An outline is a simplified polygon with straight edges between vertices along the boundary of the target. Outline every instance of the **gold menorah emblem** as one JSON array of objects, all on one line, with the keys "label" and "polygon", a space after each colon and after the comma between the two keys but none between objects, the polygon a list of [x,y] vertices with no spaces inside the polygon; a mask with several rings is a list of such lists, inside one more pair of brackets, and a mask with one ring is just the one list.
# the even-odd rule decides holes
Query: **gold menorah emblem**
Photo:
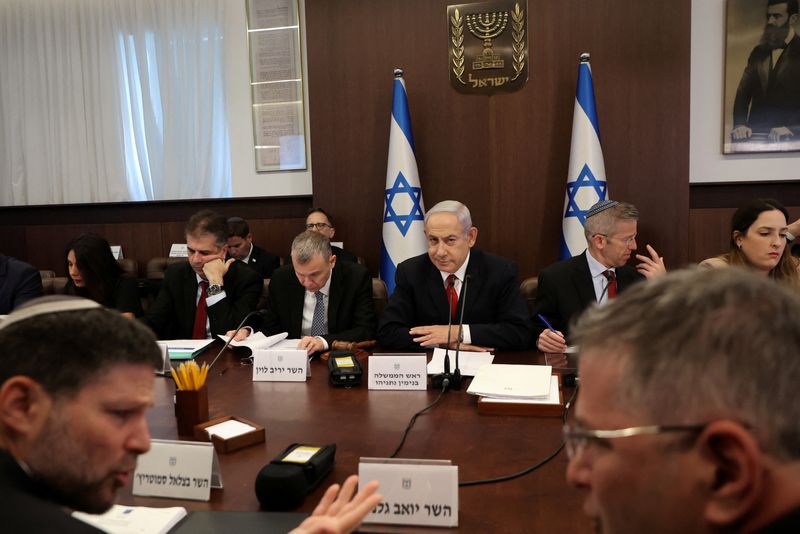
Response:
[{"label": "gold menorah emblem", "polygon": [[491,94],[497,91],[514,91],[524,86],[528,76],[527,59],[527,2],[523,0],[489,0],[483,2],[448,6],[449,45],[451,85],[460,92],[471,94]]},{"label": "gold menorah emblem", "polygon": [[483,53],[477,56],[472,64],[473,70],[492,69],[502,69],[505,63],[501,56],[494,52],[492,46],[492,39],[498,37],[505,31],[508,21],[508,11],[503,12],[481,13],[470,14],[465,16],[467,27],[472,34],[479,39],[483,39]]}]

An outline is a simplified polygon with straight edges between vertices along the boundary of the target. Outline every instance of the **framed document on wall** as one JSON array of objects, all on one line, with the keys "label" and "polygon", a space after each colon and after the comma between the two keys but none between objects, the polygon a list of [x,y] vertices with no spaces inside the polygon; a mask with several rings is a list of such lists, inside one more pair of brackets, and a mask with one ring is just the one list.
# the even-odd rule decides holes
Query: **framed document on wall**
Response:
[{"label": "framed document on wall", "polygon": [[304,78],[300,32],[300,21],[297,0],[247,0],[248,31],[254,148],[256,171],[261,172],[307,169],[305,119],[305,105],[303,87]]}]

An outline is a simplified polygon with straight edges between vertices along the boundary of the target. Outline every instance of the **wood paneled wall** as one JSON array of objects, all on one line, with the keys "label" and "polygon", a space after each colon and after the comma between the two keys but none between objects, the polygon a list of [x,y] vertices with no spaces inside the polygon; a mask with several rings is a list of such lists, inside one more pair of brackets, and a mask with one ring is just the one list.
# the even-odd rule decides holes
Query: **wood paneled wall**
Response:
[{"label": "wood paneled wall", "polygon": [[0,213],[0,249],[44,268],[63,269],[63,245],[78,232],[93,230],[104,234],[143,264],[149,257],[163,255],[171,242],[179,239],[183,223],[193,211],[208,207],[250,219],[258,243],[276,252],[286,251],[309,206],[321,205],[337,216],[338,239],[366,260],[372,271],[377,273],[387,154],[393,67],[405,70],[418,163],[426,206],[451,197],[465,202],[472,210],[480,247],[516,260],[522,277],[530,276],[557,259],[579,53],[590,51],[610,196],[635,203],[643,213],[639,231],[642,245],[652,242],[674,267],[689,260],[689,126],[690,0],[645,3],[640,0],[528,0],[530,77],[526,87],[515,93],[488,97],[460,95],[448,83],[446,0],[306,0],[313,199],[257,199],[3,209]]}]

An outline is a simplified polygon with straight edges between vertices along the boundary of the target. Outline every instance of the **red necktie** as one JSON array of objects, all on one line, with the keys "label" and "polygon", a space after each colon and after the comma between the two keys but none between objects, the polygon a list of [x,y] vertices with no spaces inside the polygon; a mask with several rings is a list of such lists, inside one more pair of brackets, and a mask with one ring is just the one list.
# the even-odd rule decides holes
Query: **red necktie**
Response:
[{"label": "red necktie", "polygon": [[614,270],[608,270],[603,273],[608,281],[607,290],[607,295],[608,299],[614,299],[617,295],[617,289],[618,291],[616,275]]},{"label": "red necktie", "polygon": [[451,310],[451,320],[456,321],[457,310],[458,302],[458,294],[455,288],[455,283],[457,278],[454,274],[450,274],[447,278],[446,283],[446,296],[450,304]]},{"label": "red necktie", "polygon": [[206,304],[208,281],[201,281],[199,284],[201,291],[200,297],[197,303],[192,339],[206,339],[207,308]]}]

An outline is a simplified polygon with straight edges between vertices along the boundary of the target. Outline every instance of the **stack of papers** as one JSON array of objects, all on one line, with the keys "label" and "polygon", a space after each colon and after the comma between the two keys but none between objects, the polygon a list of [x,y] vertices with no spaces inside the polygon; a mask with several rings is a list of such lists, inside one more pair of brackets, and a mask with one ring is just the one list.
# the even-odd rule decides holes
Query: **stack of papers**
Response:
[{"label": "stack of papers", "polygon": [[160,508],[138,507],[115,505],[107,512],[100,515],[89,514],[81,512],[72,512],[74,517],[103,531],[113,534],[167,534],[187,513],[183,507]]},{"label": "stack of papers", "polygon": [[[476,371],[484,365],[491,364],[494,358],[493,354],[489,352],[481,352],[459,351],[459,369],[462,376],[475,376]],[[432,358],[427,367],[427,374],[432,375],[439,374],[444,372],[444,363],[445,349],[437,348],[434,350]],[[456,367],[455,350],[449,349],[450,367],[451,373]]]},{"label": "stack of papers", "polygon": [[552,375],[552,366],[497,364],[491,364],[480,367],[466,392],[472,394],[497,399],[501,401],[535,401],[547,403],[553,394],[553,384],[555,384],[555,404],[558,404],[558,377]]},{"label": "stack of papers", "polygon": [[[251,351],[269,349],[295,349],[300,340],[294,339],[288,339],[288,333],[284,332],[267,337],[261,332],[256,332],[241,341],[232,341],[230,344],[231,347],[245,347]],[[227,343],[229,336],[220,335],[219,338]]]}]

